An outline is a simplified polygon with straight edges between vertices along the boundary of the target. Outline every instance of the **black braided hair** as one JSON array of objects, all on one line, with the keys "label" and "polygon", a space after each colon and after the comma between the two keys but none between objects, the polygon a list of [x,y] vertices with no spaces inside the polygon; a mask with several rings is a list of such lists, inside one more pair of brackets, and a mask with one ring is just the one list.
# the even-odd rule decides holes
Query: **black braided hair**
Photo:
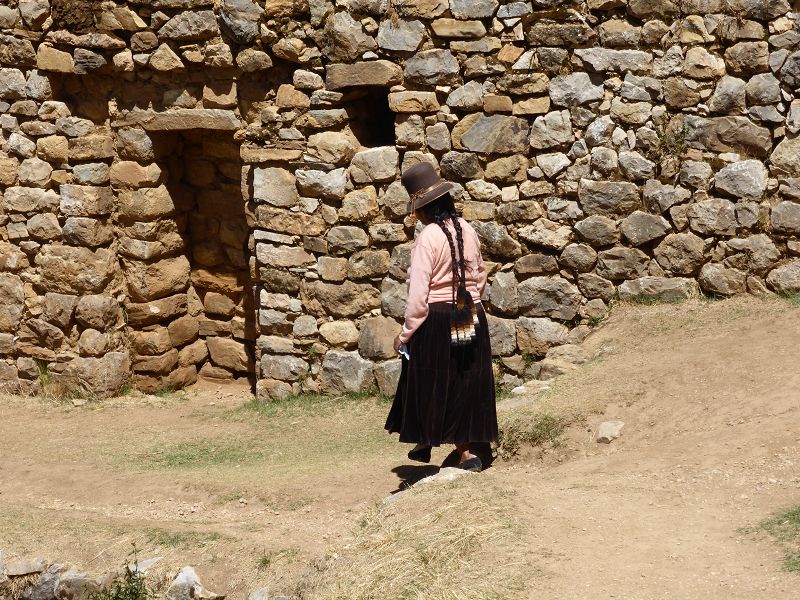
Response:
[{"label": "black braided hair", "polygon": [[[465,285],[465,266],[463,252],[463,241],[456,211],[452,198],[448,193],[436,200],[424,206],[420,209],[427,221],[437,224],[446,236],[451,251],[451,266],[453,274],[453,300],[456,301],[456,290],[461,285]],[[451,233],[447,227],[446,222],[449,218],[455,224],[458,241],[459,254],[456,253],[456,246]]]},{"label": "black braided hair", "polygon": [[458,247],[458,252],[460,259],[460,263],[459,265],[462,284],[466,285],[464,250],[464,241],[461,227],[457,216],[454,213],[451,217],[456,234]]},{"label": "black braided hair", "polygon": [[[475,338],[475,328],[478,324],[477,310],[473,300],[466,287],[466,263],[464,255],[464,245],[463,234],[451,196],[447,194],[420,209],[427,221],[438,225],[444,233],[450,248],[453,277],[452,289],[453,297],[453,305],[451,311],[451,343],[458,346],[470,344]],[[447,226],[447,220],[452,221],[456,236],[456,242]]]}]

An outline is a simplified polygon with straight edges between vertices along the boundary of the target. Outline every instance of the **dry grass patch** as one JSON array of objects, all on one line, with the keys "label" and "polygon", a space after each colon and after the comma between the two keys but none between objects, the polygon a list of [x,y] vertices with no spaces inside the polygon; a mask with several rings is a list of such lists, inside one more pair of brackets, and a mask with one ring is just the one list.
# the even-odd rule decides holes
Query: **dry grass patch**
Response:
[{"label": "dry grass patch", "polygon": [[485,476],[467,476],[449,484],[416,488],[404,493],[404,497],[388,505],[380,505],[361,519],[354,541],[330,556],[327,563],[314,563],[303,577],[303,583],[293,591],[303,599],[326,600],[340,599],[363,600],[394,598],[402,600],[472,600],[518,598],[534,570],[528,555],[519,553],[516,544],[521,526],[514,514],[515,492],[501,489]]}]

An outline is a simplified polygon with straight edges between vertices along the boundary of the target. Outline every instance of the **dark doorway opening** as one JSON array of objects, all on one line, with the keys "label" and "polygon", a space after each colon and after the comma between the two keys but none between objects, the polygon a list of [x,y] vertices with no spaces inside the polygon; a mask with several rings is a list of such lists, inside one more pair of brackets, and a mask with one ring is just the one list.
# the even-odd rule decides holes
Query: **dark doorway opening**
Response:
[{"label": "dark doorway opening", "polygon": [[395,113],[390,109],[388,99],[389,90],[385,88],[371,87],[349,90],[343,100],[348,116],[351,130],[363,147],[395,146]]}]

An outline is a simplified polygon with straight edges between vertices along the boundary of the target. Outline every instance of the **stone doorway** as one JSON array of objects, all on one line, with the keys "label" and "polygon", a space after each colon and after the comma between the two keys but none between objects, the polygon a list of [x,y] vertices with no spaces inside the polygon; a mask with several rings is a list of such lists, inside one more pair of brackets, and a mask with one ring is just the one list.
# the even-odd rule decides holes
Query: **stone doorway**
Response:
[{"label": "stone doorway", "polygon": [[[242,169],[239,146],[230,131],[192,130],[149,132],[134,127],[117,130],[117,149],[123,159],[111,167],[120,205],[119,231],[121,266],[128,293],[127,326],[133,354],[134,383],[138,389],[153,391],[162,388],[180,388],[195,382],[200,377],[222,382],[245,377],[255,384],[254,354],[255,318],[253,287],[249,270],[249,231],[241,187]],[[142,155],[152,161],[142,165]]]}]

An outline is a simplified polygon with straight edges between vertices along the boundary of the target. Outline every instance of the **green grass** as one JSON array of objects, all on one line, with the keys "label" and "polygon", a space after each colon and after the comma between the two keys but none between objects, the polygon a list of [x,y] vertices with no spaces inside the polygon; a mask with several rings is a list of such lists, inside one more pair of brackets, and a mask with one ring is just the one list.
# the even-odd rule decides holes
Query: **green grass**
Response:
[{"label": "green grass", "polygon": [[548,414],[515,413],[501,419],[499,426],[500,432],[497,451],[500,458],[509,458],[515,456],[525,447],[558,447],[561,443],[561,439],[567,424],[564,420]]},{"label": "green grass", "polygon": [[176,390],[175,386],[170,384],[162,387],[153,392],[153,395],[162,398],[166,397],[172,394]]},{"label": "green grass", "polygon": [[761,524],[761,528],[767,532],[781,545],[784,550],[785,555],[784,560],[784,568],[788,571],[796,573],[800,573],[800,506],[797,506],[766,521]]},{"label": "green grass", "polygon": [[680,304],[686,300],[683,298],[679,298],[665,299],[641,294],[626,299],[626,301],[632,304],[638,305],[651,306],[665,304]]},{"label": "green grass", "polygon": [[258,558],[256,562],[256,567],[260,570],[266,570],[276,565],[285,559],[290,559],[298,555],[299,553],[297,549],[286,549],[278,551],[270,551],[264,550]]},{"label": "green grass", "polygon": [[180,443],[167,446],[154,447],[138,456],[143,464],[152,468],[171,469],[186,469],[221,466],[233,466],[255,462],[263,457],[263,451],[255,445],[235,440],[211,440],[207,439]]},{"label": "green grass", "polygon": [[792,305],[796,307],[800,307],[800,293],[789,293],[785,294],[781,294],[781,297],[788,301]]},{"label": "green grass", "polygon": [[146,530],[147,542],[166,547],[183,547],[204,545],[210,542],[217,541],[224,539],[223,535],[216,532],[173,531],[155,528]]},{"label": "green grass", "polygon": [[[115,575],[112,581],[101,589],[89,594],[89,600],[147,600],[156,596],[155,591],[150,589],[147,584],[144,573],[139,573],[135,568],[132,572],[127,563],[123,565],[121,574]],[[138,565],[138,561],[136,557],[136,548],[132,553],[133,565]]]}]

